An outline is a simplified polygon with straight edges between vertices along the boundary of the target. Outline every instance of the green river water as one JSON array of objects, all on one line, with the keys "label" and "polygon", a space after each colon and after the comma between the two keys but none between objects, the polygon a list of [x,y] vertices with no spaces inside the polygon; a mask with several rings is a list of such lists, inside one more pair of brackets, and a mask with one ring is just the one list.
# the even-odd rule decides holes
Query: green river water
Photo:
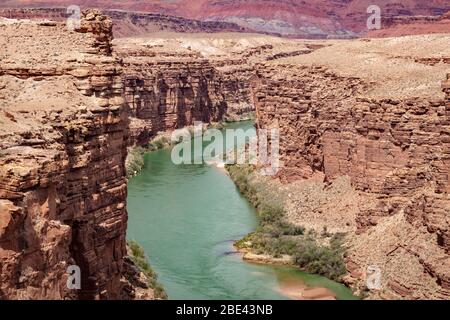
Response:
[{"label": "green river water", "polygon": [[[223,170],[207,165],[176,165],[171,162],[171,150],[161,150],[145,155],[145,169],[138,175],[130,180],[128,188],[128,239],[137,241],[145,249],[150,261],[170,299],[289,299],[280,293],[279,286],[288,282],[301,282],[310,287],[325,287],[334,292],[338,299],[354,299],[349,289],[342,285],[320,276],[308,274],[293,268],[259,265],[247,263],[233,249],[233,241],[241,238],[256,228],[257,220],[255,210],[240,194],[231,180]],[[252,128],[252,122],[230,124],[231,128]]]}]

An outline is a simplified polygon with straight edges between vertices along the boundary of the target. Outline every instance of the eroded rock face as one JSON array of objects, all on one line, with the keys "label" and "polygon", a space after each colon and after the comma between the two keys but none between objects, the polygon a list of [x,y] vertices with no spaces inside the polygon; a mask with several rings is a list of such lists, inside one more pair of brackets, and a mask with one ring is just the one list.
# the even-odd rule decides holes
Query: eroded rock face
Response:
[{"label": "eroded rock face", "polygon": [[233,47],[233,43],[225,43],[222,50],[226,51],[226,54],[214,54],[208,55],[210,61],[220,73],[221,77],[221,90],[227,103],[226,120],[235,121],[252,118],[255,110],[250,88],[250,81],[254,74],[258,64],[267,61],[271,61],[283,58],[297,56],[309,53],[313,50],[303,43],[294,41],[276,41],[275,38],[254,38],[255,44],[245,46],[239,49],[239,41],[245,41],[243,36]]},{"label": "eroded rock face", "polygon": [[450,28],[450,11],[446,12],[441,15],[433,16],[389,16],[384,19],[383,28],[379,30],[372,30],[365,36],[372,37],[385,37],[402,36],[414,34],[427,34],[447,32]]},{"label": "eroded rock face", "polygon": [[[122,96],[122,71],[120,59],[111,54],[112,24],[111,20],[95,11],[84,12],[80,27],[70,32],[64,24],[56,23],[4,20],[0,21],[0,44],[3,48],[0,56],[0,299],[98,299],[131,298],[133,293],[123,275],[126,251],[125,234],[127,224],[125,162],[128,133],[128,119]],[[67,267],[74,264],[81,268],[81,290],[70,290],[67,286]]]},{"label": "eroded rock face", "polygon": [[[367,198],[367,203],[355,215],[355,228],[350,234],[347,261],[352,279],[348,282],[364,281],[367,265],[376,264],[382,269],[384,284],[383,290],[372,295],[383,298],[431,298],[448,299],[450,292],[448,282],[450,274],[449,236],[450,188],[450,126],[448,75],[442,86],[445,96],[436,85],[442,80],[419,75],[430,72],[443,77],[450,67],[444,62],[423,68],[419,55],[413,64],[405,52],[389,52],[392,58],[382,58],[370,50],[363,51],[378,61],[377,68],[384,64],[387,69],[384,79],[374,66],[368,75],[366,69],[358,71],[359,63],[367,60],[354,51],[358,43],[354,43],[349,47],[339,45],[318,51],[303,59],[287,60],[283,63],[262,65],[252,83],[258,128],[280,128],[280,149],[282,168],[278,175],[281,181],[310,180],[322,174],[325,188],[339,177],[347,176],[358,198]],[[353,53],[353,62],[346,65],[343,61],[338,68],[334,58],[326,55],[328,49],[338,55]],[[315,213],[331,215],[337,214],[331,206],[327,212]],[[389,71],[397,74],[394,83],[389,78]],[[404,43],[413,42],[415,38],[403,39]],[[434,52],[427,52],[421,57],[425,59]],[[407,64],[408,71],[402,70],[402,63]],[[383,48],[381,44],[376,49],[383,54]],[[360,67],[367,68],[367,61]],[[429,92],[419,91],[427,87]],[[393,58],[399,53],[402,58]],[[417,72],[414,76],[409,71]]]}]

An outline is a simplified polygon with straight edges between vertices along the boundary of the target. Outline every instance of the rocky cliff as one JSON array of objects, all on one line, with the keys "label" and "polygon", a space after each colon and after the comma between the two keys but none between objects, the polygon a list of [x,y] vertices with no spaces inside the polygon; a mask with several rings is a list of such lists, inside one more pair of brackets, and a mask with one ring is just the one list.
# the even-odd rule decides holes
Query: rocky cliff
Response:
[{"label": "rocky cliff", "polygon": [[[445,47],[449,40],[448,36],[427,36],[430,47],[418,48],[417,42],[424,43],[420,36],[386,41],[355,41],[347,43],[336,43],[307,55],[260,65],[257,76],[253,78],[252,87],[256,109],[257,127],[262,128],[279,127],[282,168],[277,176],[286,183],[298,181],[296,199],[291,218],[294,223],[307,224],[317,220],[316,230],[325,227],[334,228],[336,232],[347,232],[349,249],[346,259],[350,275],[346,282],[356,286],[365,280],[367,267],[374,264],[382,270],[383,289],[372,293],[373,297],[390,298],[431,298],[448,299],[450,295],[450,250],[448,213],[450,209],[450,172],[448,80],[449,64],[445,62],[450,52]],[[422,62],[436,59],[441,62],[431,65]],[[351,61],[344,61],[337,56],[352,56]],[[348,177],[349,185],[342,182],[342,177]]]},{"label": "rocky cliff", "polygon": [[[127,190],[124,165],[128,135],[128,118],[122,95],[122,69],[120,59],[112,54],[112,23],[110,19],[95,12],[84,13],[80,27],[70,32],[64,24],[46,21],[0,20],[0,137],[0,299],[99,299],[136,298],[136,289],[129,281],[133,276],[128,262],[124,260],[126,253],[125,235],[127,223],[126,200]],[[67,288],[68,266],[77,265],[81,270],[81,291]],[[151,290],[147,290],[140,297],[151,297]]]},{"label": "rocky cliff", "polygon": [[[229,120],[240,120],[253,117],[254,110],[254,106],[251,95],[250,84],[250,80],[255,71],[255,66],[259,63],[283,58],[296,56],[308,53],[312,51],[308,46],[303,43],[267,37],[257,37],[253,36],[244,37],[237,37],[234,39],[222,39],[220,46],[220,52],[207,53],[203,53],[220,73],[222,82],[221,89],[227,104],[227,110],[225,118]],[[213,39],[209,43],[214,44]]]}]

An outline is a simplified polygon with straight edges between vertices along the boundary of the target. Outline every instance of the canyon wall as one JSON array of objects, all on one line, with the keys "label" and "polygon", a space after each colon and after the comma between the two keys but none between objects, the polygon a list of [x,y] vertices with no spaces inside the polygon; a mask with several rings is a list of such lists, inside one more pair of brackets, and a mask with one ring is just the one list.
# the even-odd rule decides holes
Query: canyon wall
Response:
[{"label": "canyon wall", "polygon": [[235,42],[222,43],[221,48],[228,54],[208,55],[208,59],[220,73],[221,77],[221,90],[227,104],[227,111],[224,119],[232,121],[252,118],[255,110],[251,95],[250,84],[250,80],[254,74],[256,65],[261,62],[274,60],[286,57],[298,56],[312,51],[307,45],[293,41],[274,41],[274,38],[259,38],[252,39],[256,42],[239,48],[239,41],[245,41],[245,36]]},{"label": "canyon wall", "polygon": [[191,125],[196,121],[207,123],[225,120],[243,120],[251,118],[254,111],[250,89],[250,79],[254,72],[256,64],[263,61],[273,60],[310,53],[312,49],[299,42],[263,36],[237,33],[195,34],[173,33],[169,34],[153,34],[143,37],[114,39],[114,49],[123,60],[124,71],[123,76],[126,104],[130,118],[130,145],[144,145],[159,133]]},{"label": "canyon wall", "polygon": [[[338,211],[339,202],[349,203],[343,211],[356,211],[351,222],[342,229],[349,233],[349,248],[346,260],[350,275],[347,281],[353,285],[365,279],[367,267],[372,264],[379,266],[383,273],[383,290],[373,294],[383,298],[429,298],[448,299],[450,295],[450,228],[448,217],[450,206],[450,124],[448,76],[443,86],[446,96],[442,92],[441,83],[450,68],[444,59],[432,55],[449,54],[444,47],[449,37],[429,38],[436,47],[434,51],[423,51],[420,55],[407,50],[422,38],[410,38],[403,41],[401,50],[395,51],[396,40],[383,43],[375,41],[336,44],[298,59],[288,59],[278,64],[270,63],[262,64],[252,82],[258,128],[280,128],[280,150],[282,166],[278,176],[283,182],[306,181],[322,177],[324,194],[337,178],[348,176],[353,192],[347,197],[363,199],[362,204],[348,202],[348,199],[328,199],[328,211],[317,210],[314,214],[320,219],[320,215],[335,216],[346,214]],[[334,56],[352,55],[352,61],[336,61]],[[442,62],[430,66],[420,61],[433,59],[431,55]],[[367,55],[371,55],[378,69],[367,63]],[[300,214],[295,223],[307,222]],[[409,55],[414,55],[414,63]]]},{"label": "canyon wall", "polygon": [[192,52],[181,48],[159,47],[150,47],[143,44],[130,43],[126,41],[118,44],[116,48],[119,54],[123,59],[125,100],[130,119],[130,145],[144,145],[159,133],[173,130],[194,124],[195,120],[205,123],[221,121],[226,111],[227,106],[220,89],[220,77],[217,72],[207,60]]},{"label": "canyon wall", "polygon": [[[127,222],[126,202],[127,188],[124,165],[128,138],[128,118],[122,95],[123,90],[121,60],[112,54],[112,23],[110,19],[94,11],[85,13],[78,29],[69,32],[63,22],[0,20],[0,139],[0,299],[136,299],[136,288],[130,283],[134,270],[126,257],[126,241],[125,237]],[[81,268],[81,290],[72,290],[67,288],[68,268],[71,264]],[[140,297],[152,298],[151,290],[146,291]]]}]

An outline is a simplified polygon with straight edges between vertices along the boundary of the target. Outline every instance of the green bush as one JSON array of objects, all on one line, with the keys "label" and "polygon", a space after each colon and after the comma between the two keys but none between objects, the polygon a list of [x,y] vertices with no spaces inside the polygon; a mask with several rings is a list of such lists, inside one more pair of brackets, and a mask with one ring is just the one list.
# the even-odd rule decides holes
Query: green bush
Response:
[{"label": "green bush", "polygon": [[148,280],[148,286],[154,290],[155,297],[158,299],[167,299],[167,295],[162,285],[157,282],[157,276],[151,267],[149,263],[146,255],[144,250],[137,242],[133,241],[129,241],[128,246],[131,252],[130,257],[136,265],[144,274]]},{"label": "green bush", "polygon": [[132,177],[135,173],[139,172],[143,169],[145,161],[144,162],[144,157],[146,150],[141,147],[137,147],[132,149],[128,152],[128,155],[126,163],[126,174],[128,178]]},{"label": "green bush", "polygon": [[305,228],[301,226],[297,226],[290,223],[285,222],[280,220],[277,225],[280,230],[281,230],[282,234],[282,235],[291,236],[299,236],[304,234],[305,230]]},{"label": "green bush", "polygon": [[318,245],[314,239],[310,238],[306,238],[305,241],[299,242],[298,246],[294,255],[293,256],[295,263],[304,270],[310,273],[319,274],[336,281],[340,281],[342,276],[345,275],[346,271],[345,265],[343,261],[343,256],[344,250],[342,244],[342,238],[336,238],[330,241],[330,246],[324,246]]},{"label": "green bush", "polygon": [[148,151],[156,151],[162,149],[171,145],[171,142],[169,138],[165,136],[159,136],[155,138],[152,141],[148,143],[147,147],[146,147]]},{"label": "green bush", "polygon": [[[282,202],[271,194],[269,189],[259,188],[251,179],[253,168],[249,165],[229,165],[225,167],[239,190],[256,208],[260,221],[259,226],[256,231],[248,235],[234,244],[239,248],[247,247],[258,254],[269,254],[276,258],[286,254],[292,256],[295,264],[307,272],[322,275],[334,280],[339,281],[346,271],[343,259],[344,250],[342,245],[343,241],[343,235],[339,234],[332,237],[329,242],[329,246],[321,245],[316,242],[317,234],[312,228],[307,233],[304,227],[291,224],[285,220],[285,212]],[[321,234],[323,238],[332,236],[325,227]]]}]

